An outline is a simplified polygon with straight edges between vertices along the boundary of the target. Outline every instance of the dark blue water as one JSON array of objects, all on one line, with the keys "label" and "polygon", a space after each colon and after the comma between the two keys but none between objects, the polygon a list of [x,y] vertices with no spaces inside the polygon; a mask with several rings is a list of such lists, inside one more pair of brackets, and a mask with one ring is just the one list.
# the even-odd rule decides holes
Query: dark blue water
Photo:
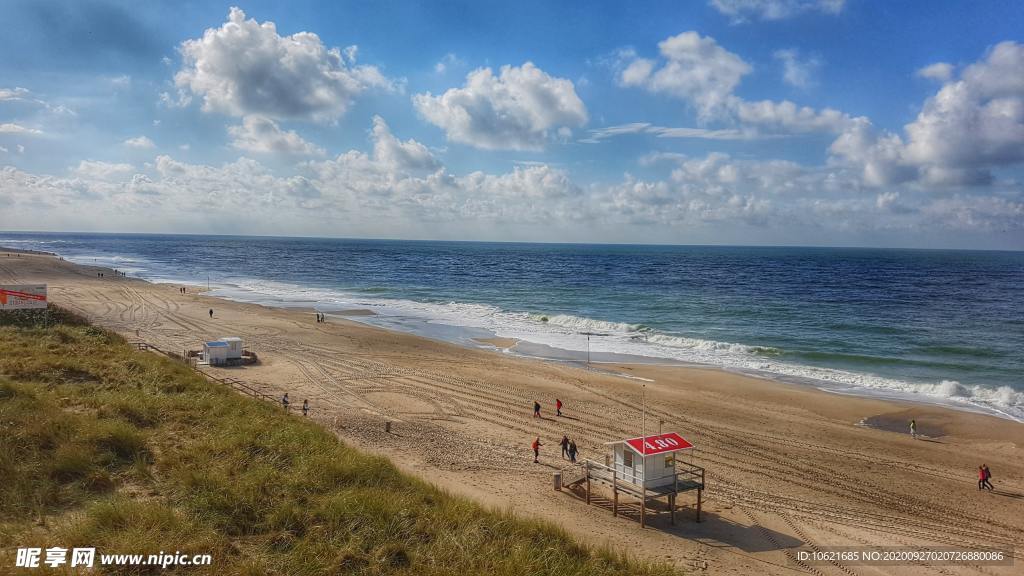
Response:
[{"label": "dark blue water", "polygon": [[851,249],[510,244],[233,237],[0,233],[0,245],[53,251],[76,261],[109,264],[150,280],[215,284],[223,296],[281,305],[304,304],[330,309],[370,307],[380,313],[372,322],[436,335],[493,334],[518,338],[555,350],[583,352],[591,331],[590,346],[598,359],[620,354],[694,362],[818,383],[832,389],[948,402],[1024,418],[1024,252]]}]

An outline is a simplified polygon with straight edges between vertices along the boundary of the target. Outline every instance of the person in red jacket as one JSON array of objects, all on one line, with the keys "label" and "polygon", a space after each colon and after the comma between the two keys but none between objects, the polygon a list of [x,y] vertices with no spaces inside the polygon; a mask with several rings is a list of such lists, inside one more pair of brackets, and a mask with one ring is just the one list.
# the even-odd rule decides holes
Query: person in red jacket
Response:
[{"label": "person in red jacket", "polygon": [[540,437],[536,437],[532,444],[532,446],[535,456],[534,463],[539,463],[539,448],[543,445],[540,441]]},{"label": "person in red jacket", "polygon": [[556,415],[558,416],[562,416],[561,411],[563,404],[561,400],[556,398]]},{"label": "person in red jacket", "polygon": [[983,466],[979,466],[978,471],[978,490],[982,490],[985,486],[987,479],[985,470]]},{"label": "person in red jacket", "polygon": [[983,477],[982,486],[990,490],[994,490],[994,488],[990,481],[991,477],[991,473],[989,468],[988,468],[987,464],[983,464],[981,468]]}]

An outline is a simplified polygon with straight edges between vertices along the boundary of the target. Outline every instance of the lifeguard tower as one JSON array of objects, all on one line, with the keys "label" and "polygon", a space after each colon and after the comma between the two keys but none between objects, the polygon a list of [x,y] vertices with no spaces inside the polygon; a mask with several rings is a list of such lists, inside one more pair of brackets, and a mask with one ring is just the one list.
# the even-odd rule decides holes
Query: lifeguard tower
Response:
[{"label": "lifeguard tower", "polygon": [[[578,466],[561,472],[565,487],[585,485],[587,505],[591,502],[592,484],[596,483],[612,489],[612,514],[618,516],[619,495],[624,494],[640,501],[640,526],[645,527],[648,500],[666,498],[670,513],[670,523],[675,524],[676,499],[680,492],[697,491],[696,509],[697,521],[701,521],[702,492],[705,486],[705,472],[703,468],[680,461],[679,452],[693,449],[693,445],[675,432],[662,434],[621,440],[604,443],[612,449],[603,464],[589,460],[582,461]],[[562,488],[556,482],[556,488]]]}]

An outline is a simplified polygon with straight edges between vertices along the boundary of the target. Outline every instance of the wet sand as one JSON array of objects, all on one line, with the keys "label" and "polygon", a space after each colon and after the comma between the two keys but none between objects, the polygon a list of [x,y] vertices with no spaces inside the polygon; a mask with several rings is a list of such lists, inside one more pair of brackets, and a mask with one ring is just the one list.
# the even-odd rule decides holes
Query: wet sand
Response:
[{"label": "wet sand", "polygon": [[[1,283],[49,283],[51,300],[127,336],[173,351],[198,347],[202,340],[239,335],[261,359],[260,365],[210,371],[234,377],[277,397],[287,391],[296,402],[309,398],[314,417],[346,441],[388,457],[404,469],[451,490],[492,505],[556,522],[584,541],[678,564],[698,574],[789,574],[809,571],[791,559],[796,546],[1017,546],[1015,567],[815,565],[818,574],[1019,574],[1024,551],[1024,425],[988,416],[927,405],[834,395],[808,387],[757,379],[713,369],[640,365],[603,365],[596,371],[577,365],[529,360],[492,350],[465,348],[333,317],[319,325],[308,312],[221,301],[192,291],[182,296],[177,287],[115,277],[96,278],[97,268],[70,264],[44,255],[0,259]],[[642,393],[646,400],[646,430],[677,431],[698,447],[681,458],[706,468],[705,522],[693,523],[693,494],[681,494],[677,526],[669,526],[667,513],[650,517],[647,530],[638,528],[638,506],[623,499],[623,517],[612,518],[608,497],[601,496],[589,507],[576,496],[552,490],[552,473],[569,466],[558,454],[557,440],[566,433],[578,443],[582,457],[604,462],[604,442],[640,435]],[[981,462],[991,466],[996,493],[979,493],[974,472]],[[544,443],[540,464],[533,464],[530,442],[538,434]],[[925,440],[911,440],[905,426],[914,417]],[[543,419],[531,418],[533,400],[543,404]],[[554,417],[554,398],[565,401],[563,418]]]}]

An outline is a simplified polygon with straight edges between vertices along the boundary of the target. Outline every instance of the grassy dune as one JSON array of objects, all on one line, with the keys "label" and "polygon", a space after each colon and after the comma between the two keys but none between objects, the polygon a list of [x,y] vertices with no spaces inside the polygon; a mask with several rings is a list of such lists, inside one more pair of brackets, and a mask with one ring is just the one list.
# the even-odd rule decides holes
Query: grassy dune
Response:
[{"label": "grassy dune", "polygon": [[[99,553],[157,553],[161,551],[214,555],[212,568],[178,568],[177,573],[314,575],[318,574],[553,574],[672,574],[670,568],[633,561],[608,550],[583,547],[554,526],[483,508],[401,473],[385,459],[357,452],[314,424],[206,381],[185,367],[150,353],[134,351],[119,337],[64,316],[65,324],[46,329],[0,325],[0,573],[16,573],[13,548],[25,546],[96,546]],[[46,569],[22,570],[22,574],[43,573]]]}]

